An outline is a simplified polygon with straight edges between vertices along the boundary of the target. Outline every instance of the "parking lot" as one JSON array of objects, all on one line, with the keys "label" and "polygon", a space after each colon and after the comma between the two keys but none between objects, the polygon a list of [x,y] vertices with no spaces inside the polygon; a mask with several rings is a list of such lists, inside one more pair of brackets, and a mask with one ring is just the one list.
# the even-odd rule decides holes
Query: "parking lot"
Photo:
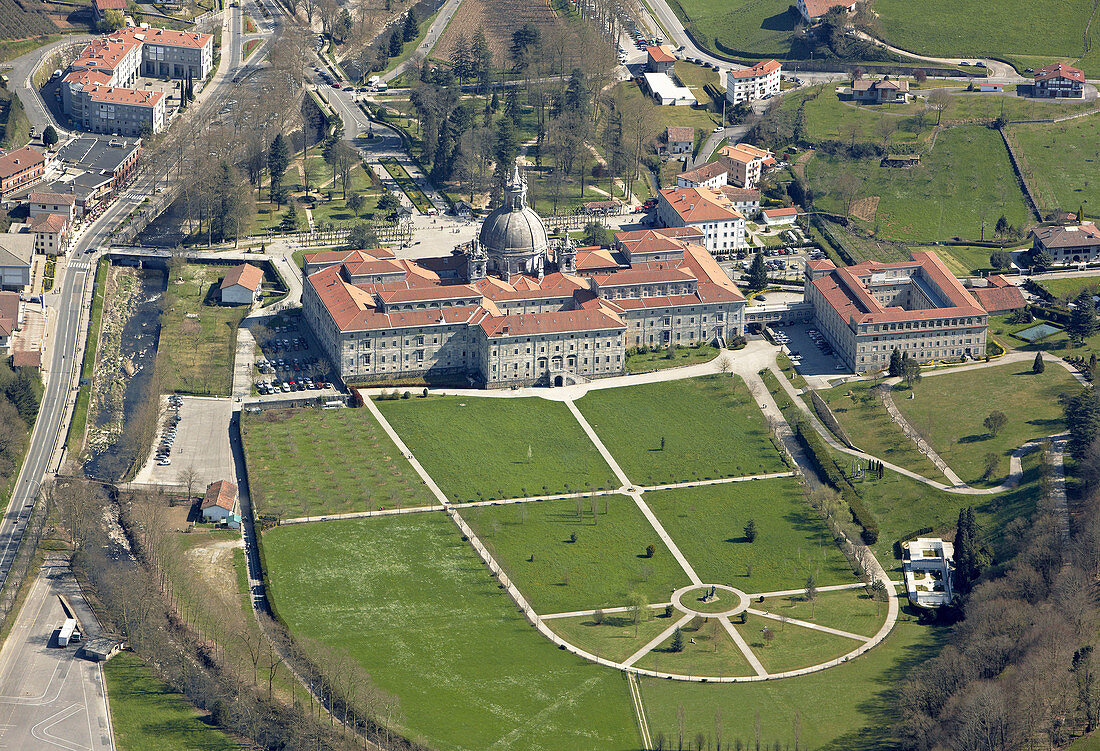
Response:
[{"label": "parking lot", "polygon": [[309,391],[319,392],[330,387],[332,380],[332,372],[328,362],[313,339],[308,327],[301,319],[300,315],[273,318],[268,324],[253,326],[251,330],[259,352],[255,360],[255,368],[258,373],[254,382],[255,392],[261,395]]},{"label": "parking lot", "polygon": [[177,413],[169,404],[170,396],[162,399],[161,424],[150,456],[133,481],[140,484],[177,485],[182,471],[192,469],[198,471],[201,487],[218,479],[233,478],[235,473],[229,438],[229,428],[233,407],[233,400],[186,396],[179,398],[178,422],[166,463],[157,459],[158,448],[163,445],[165,434]]},{"label": "parking lot", "polygon": [[794,325],[772,327],[778,342],[782,345],[798,371],[807,381],[812,388],[827,387],[833,379],[852,375],[833,351],[831,346],[821,333],[811,324],[792,324]]}]

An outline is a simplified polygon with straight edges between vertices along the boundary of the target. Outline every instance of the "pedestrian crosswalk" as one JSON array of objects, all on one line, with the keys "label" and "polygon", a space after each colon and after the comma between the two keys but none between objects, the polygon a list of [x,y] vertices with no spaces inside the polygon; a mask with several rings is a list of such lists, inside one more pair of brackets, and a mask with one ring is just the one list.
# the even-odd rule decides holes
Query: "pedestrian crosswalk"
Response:
[{"label": "pedestrian crosswalk", "polygon": [[91,266],[90,262],[86,260],[76,260],[68,263],[68,268],[75,270],[88,270]]}]

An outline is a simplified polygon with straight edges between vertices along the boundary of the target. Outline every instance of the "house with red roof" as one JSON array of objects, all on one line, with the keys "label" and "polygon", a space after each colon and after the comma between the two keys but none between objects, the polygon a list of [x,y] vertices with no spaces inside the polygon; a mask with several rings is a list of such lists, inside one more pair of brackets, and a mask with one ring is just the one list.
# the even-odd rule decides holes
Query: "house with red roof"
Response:
[{"label": "house with red roof", "polygon": [[779,93],[780,89],[782,70],[781,64],[775,60],[766,60],[749,67],[726,71],[726,98],[730,105],[736,105],[743,102],[769,98]]},{"label": "house with red roof", "polygon": [[43,153],[29,146],[25,146],[0,155],[0,199],[5,199],[41,181],[46,165],[46,158]]},{"label": "house with red roof", "polygon": [[851,87],[851,96],[854,101],[871,104],[894,103],[904,103],[909,101],[909,85],[907,81],[884,78],[880,80],[870,79],[859,79],[852,82]]},{"label": "house with red roof", "polygon": [[655,46],[646,46],[647,58],[646,71],[652,73],[668,73],[673,69],[676,59],[668,46]]},{"label": "house with red roof", "polygon": [[678,188],[697,187],[702,187],[714,189],[721,188],[727,184],[728,173],[725,167],[719,162],[711,162],[676,175],[676,183]]},{"label": "house with red roof", "polygon": [[670,154],[691,154],[694,149],[695,128],[688,126],[667,126],[658,148],[659,152]]},{"label": "house with red roof", "polygon": [[1035,71],[1032,92],[1033,97],[1048,98],[1083,98],[1084,94],[1085,77],[1082,70],[1060,62],[1041,67]]},{"label": "house with red roof", "polygon": [[804,21],[811,24],[815,22],[834,8],[839,8],[845,12],[854,12],[856,4],[855,0],[796,0],[796,6]]},{"label": "house with red roof", "polygon": [[41,213],[31,217],[29,224],[29,230],[35,234],[35,252],[51,256],[62,255],[66,249],[66,237],[70,224],[70,220],[66,215],[57,213]]},{"label": "house with red roof", "polygon": [[896,349],[920,363],[984,358],[986,352],[988,312],[948,269],[934,252],[912,252],[910,261],[890,263],[867,261],[851,266],[838,268],[829,260],[818,260],[807,263],[805,273],[805,299],[813,305],[815,325],[826,337],[846,368],[854,372],[872,372],[887,368],[892,351]]},{"label": "house with red roof", "polygon": [[201,505],[201,514],[204,521],[217,523],[229,520],[232,516],[237,515],[239,520],[238,507],[238,490],[235,484],[227,480],[219,480],[209,484]]},{"label": "house with red roof", "polygon": [[1006,314],[1026,307],[1027,302],[1020,288],[1010,282],[1000,275],[990,275],[984,278],[972,280],[969,285],[969,290],[985,311],[991,315]]},{"label": "house with red roof", "polygon": [[702,246],[709,251],[724,253],[745,248],[745,217],[735,206],[732,200],[718,190],[700,187],[662,189],[658,194],[657,218],[661,226],[673,228],[691,227],[703,232]]},{"label": "house with red roof", "polygon": [[262,269],[249,263],[245,263],[237,266],[227,272],[219,287],[220,300],[223,305],[250,305],[259,299],[264,274]]}]

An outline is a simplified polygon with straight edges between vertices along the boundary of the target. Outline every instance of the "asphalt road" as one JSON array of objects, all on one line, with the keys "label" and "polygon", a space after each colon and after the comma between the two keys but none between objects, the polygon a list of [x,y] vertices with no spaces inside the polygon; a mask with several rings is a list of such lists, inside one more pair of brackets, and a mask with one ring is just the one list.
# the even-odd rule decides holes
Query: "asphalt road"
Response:
[{"label": "asphalt road", "polygon": [[[101,664],[75,657],[77,646],[57,647],[55,632],[65,617],[57,595],[76,586],[66,568],[42,568],[0,654],[0,749],[64,749],[68,751],[109,751],[114,748]],[[93,621],[87,625],[96,630]]]}]

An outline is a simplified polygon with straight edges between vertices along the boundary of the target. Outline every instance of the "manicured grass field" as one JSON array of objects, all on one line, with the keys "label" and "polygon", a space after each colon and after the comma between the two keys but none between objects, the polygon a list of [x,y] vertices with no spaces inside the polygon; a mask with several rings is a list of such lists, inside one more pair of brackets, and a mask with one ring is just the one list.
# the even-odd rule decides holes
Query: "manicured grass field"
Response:
[{"label": "manicured grass field", "polygon": [[[1043,374],[1032,375],[1030,363],[1008,365],[957,373],[946,373],[923,379],[914,389],[915,399],[909,399],[907,389],[895,392],[895,403],[911,423],[926,435],[935,449],[963,480],[972,484],[997,485],[1008,474],[1009,453],[1024,442],[1064,430],[1062,410],[1057,398],[1061,393],[1076,391],[1080,388],[1065,369],[1059,366],[1049,366]],[[1009,422],[994,438],[982,422],[995,410],[1003,411]],[[981,481],[986,454],[995,453],[1001,460],[988,481]]]},{"label": "manicured grass field", "polygon": [[[817,393],[825,400],[852,442],[860,449],[893,464],[915,471],[930,479],[942,482],[946,480],[938,468],[919,450],[915,444],[890,417],[875,391],[873,382],[863,381],[843,385]],[[899,393],[896,398],[904,396]]]},{"label": "manicured grass field", "polygon": [[677,347],[669,358],[669,350],[656,350],[642,354],[628,355],[626,360],[625,367],[626,372],[631,373],[642,372],[696,364],[709,361],[718,356],[719,352],[717,348],[709,345],[700,345],[696,347]]},{"label": "manicured grass field", "polygon": [[696,616],[682,628],[683,649],[679,652],[673,651],[671,647],[674,636],[670,637],[636,663],[638,667],[681,674],[708,676],[751,675],[756,674],[738,647],[717,619],[705,619]]},{"label": "manicured grass field", "polygon": [[159,751],[163,749],[185,749],[197,751],[228,751],[242,748],[232,738],[200,717],[197,709],[154,676],[137,656],[124,651],[103,666],[117,751]]},{"label": "manicured grass field", "polygon": [[663,616],[663,611],[653,609],[647,617],[634,624],[632,613],[604,613],[602,622],[597,624],[593,616],[589,615],[547,620],[546,624],[557,634],[576,646],[604,658],[616,661],[625,660],[676,621],[678,610],[671,619]]},{"label": "manicured grass field", "polygon": [[[572,500],[471,508],[461,512],[538,613],[550,613],[629,605],[628,596],[634,590],[644,595],[650,603],[668,602],[672,591],[691,582],[630,497],[617,495],[596,498],[597,513],[594,519],[591,512],[592,499],[580,499],[582,513],[578,516],[578,504]],[[652,558],[645,557],[646,547],[652,543],[657,551]]]},{"label": "manicured grass field", "polygon": [[[641,684],[651,734],[656,742],[658,732],[675,744],[679,724],[676,718],[682,707],[686,741],[699,733],[714,742],[716,721],[721,724],[723,745],[740,740],[743,748],[754,748],[754,726],[759,718],[761,746],[778,741],[793,748],[797,736],[801,741],[800,748],[835,749],[897,748],[898,744],[889,734],[897,716],[894,693],[909,668],[934,654],[946,629],[923,625],[904,617],[881,645],[847,664],[795,679],[737,684],[702,684],[643,678]],[[778,637],[769,648],[756,650],[757,654],[778,648]]]},{"label": "manicured grass field", "polygon": [[179,276],[169,279],[158,348],[158,366],[163,373],[165,390],[198,395],[227,396],[231,391],[237,329],[247,310],[247,306],[221,306],[218,302],[218,285],[230,267],[205,264],[183,264],[178,267]]},{"label": "manicured grass field", "polygon": [[1021,226],[1029,222],[1028,212],[1010,165],[1007,151],[997,132],[984,127],[962,126],[941,132],[932,151],[924,154],[920,165],[905,169],[881,167],[878,159],[850,160],[828,155],[817,155],[808,163],[806,172],[821,207],[842,214],[847,210],[847,196],[840,187],[842,175],[855,175],[859,189],[853,194],[857,201],[878,198],[877,211],[871,220],[858,219],[859,225],[885,239],[905,241],[940,241],[957,237],[976,239],[980,237],[983,213],[988,227],[1003,213],[1010,224]]},{"label": "manicured grass field", "polygon": [[786,470],[768,435],[763,417],[743,381],[722,375],[593,391],[575,403],[629,478],[635,484],[648,485],[710,478],[759,474]]},{"label": "manicured grass field", "polygon": [[1035,194],[1044,213],[1058,208],[1074,213],[1083,205],[1087,216],[1095,217],[1100,215],[1100,183],[1095,178],[1097,167],[1100,162],[1100,117],[1083,117],[1056,124],[1032,124],[1010,125],[1007,131],[1021,160],[1024,175]]},{"label": "manicured grass field", "polygon": [[[837,658],[859,647],[860,641],[754,615],[748,613],[745,624],[740,624],[734,618],[734,625],[769,673],[777,673],[815,665]],[[774,637],[769,643],[764,636],[763,628],[768,629]]]},{"label": "manicured grass field", "polygon": [[813,603],[805,598],[804,594],[767,598],[761,603],[755,602],[751,605],[754,609],[870,637],[877,633],[886,619],[887,603],[875,602],[865,589],[857,589],[826,592],[818,592]]},{"label": "manicured grass field", "polygon": [[377,406],[441,489],[452,499],[461,501],[541,495],[619,487],[618,481],[564,404],[536,398],[504,399],[485,397],[435,397],[428,399],[380,401]]},{"label": "manicured grass field", "polygon": [[[283,517],[310,516],[404,506],[434,505],[436,501],[419,477],[366,409],[326,410],[287,409],[242,415],[241,429],[248,466],[251,497],[258,514]],[[309,481],[303,481],[303,467],[309,467]]]},{"label": "manicured grass field", "polygon": [[914,144],[926,142],[931,136],[935,118],[926,119],[922,128],[910,120],[911,116],[924,106],[920,102],[903,105],[880,105],[870,106],[841,101],[831,87],[822,87],[819,95],[812,99],[808,97],[804,108],[806,137],[811,141],[834,140],[848,141],[854,129],[858,141],[881,143],[883,138],[879,133],[880,123],[889,122],[894,128],[888,139],[888,144]]},{"label": "manicured grass field", "polygon": [[[797,481],[792,478],[776,479],[648,492],[643,497],[704,583],[727,584],[748,593],[803,588],[808,576],[813,575],[819,585],[851,583],[855,580],[845,558],[801,494]],[[751,518],[757,526],[757,539],[751,543],[745,539],[744,527]]]},{"label": "manicured grass field", "polygon": [[687,25],[701,43],[712,50],[716,50],[715,37],[727,50],[736,50],[738,54],[765,58],[769,57],[784,58],[789,56],[793,31],[800,20],[798,14],[783,0],[680,0],[671,4],[680,17],[688,21]]},{"label": "manicured grass field", "polygon": [[1050,279],[1043,279],[1037,283],[1057,298],[1070,301],[1086,288],[1092,290],[1094,294],[1100,286],[1100,277],[1089,276],[1087,277],[1077,277]]},{"label": "manicured grass field", "polygon": [[321,641],[352,656],[381,688],[401,698],[396,723],[414,738],[438,749],[606,749],[632,751],[638,747],[637,731],[622,676],[560,651],[525,622],[444,514],[415,515],[273,528],[262,538],[276,607],[296,635]]},{"label": "manicured grass field", "polygon": [[[991,3],[980,0],[937,0],[916,4],[901,0],[876,0],[875,11],[883,23],[885,40],[909,51],[938,56],[974,56],[986,54],[1033,54],[1078,56],[1083,53],[1081,30],[1088,21],[1092,9],[1090,3],[1068,3],[1061,0],[997,0]],[[1050,23],[1035,23],[1040,18],[1050,19]]]}]

